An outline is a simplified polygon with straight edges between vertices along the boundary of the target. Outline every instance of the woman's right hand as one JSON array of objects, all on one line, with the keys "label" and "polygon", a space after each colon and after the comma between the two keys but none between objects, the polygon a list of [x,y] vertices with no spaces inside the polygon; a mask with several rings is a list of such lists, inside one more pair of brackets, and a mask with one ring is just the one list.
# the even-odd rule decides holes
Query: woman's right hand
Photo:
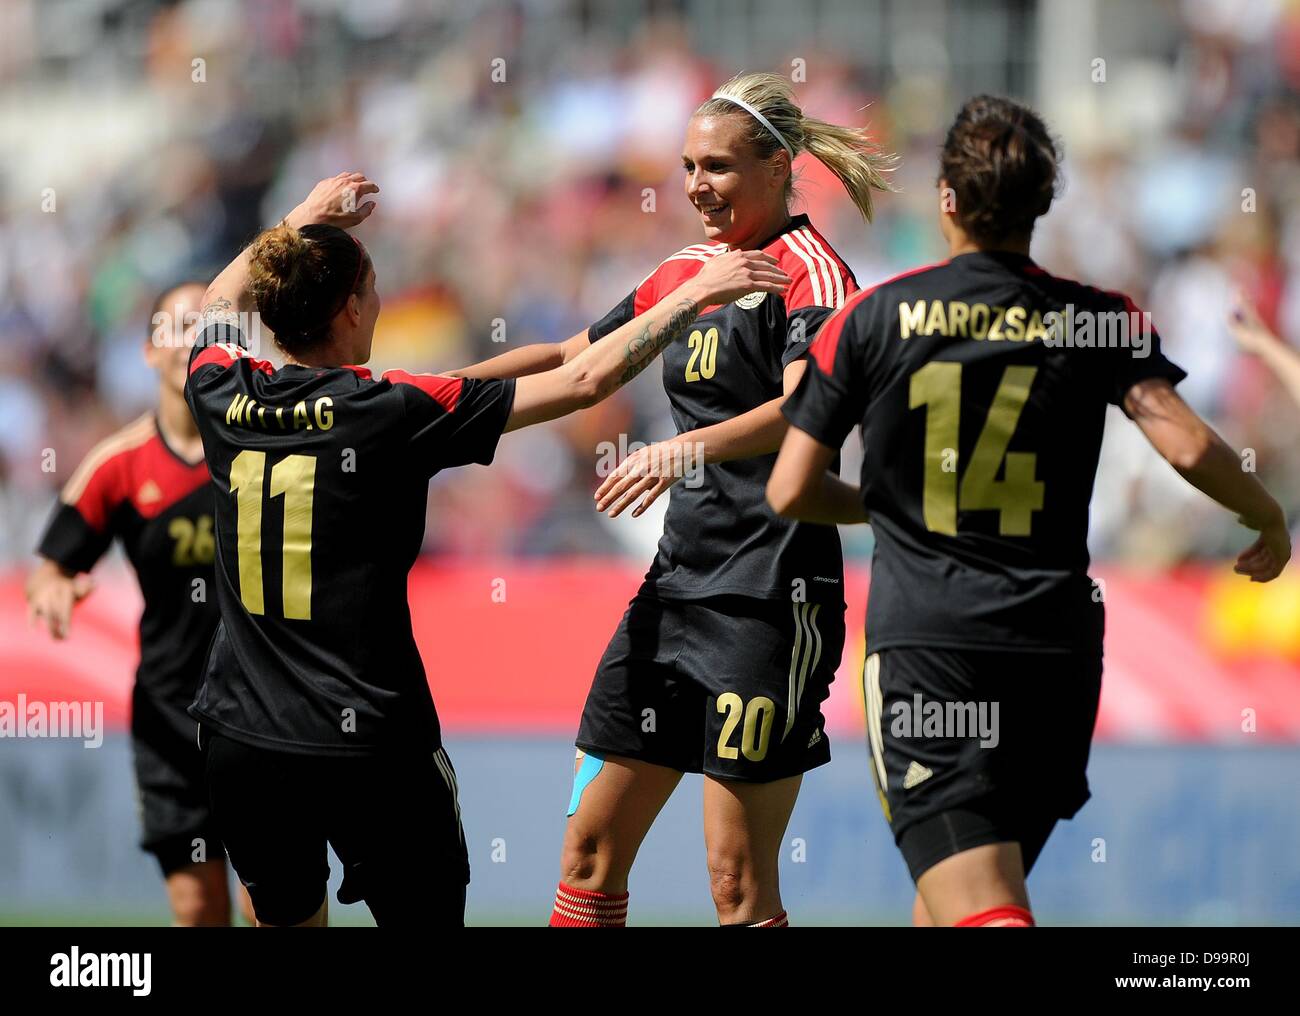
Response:
[{"label": "woman's right hand", "polygon": [[373,200],[362,203],[360,197],[378,192],[380,188],[360,172],[345,172],[319,182],[304,201],[285,218],[286,223],[296,229],[311,224],[332,225],[342,229],[348,229],[367,219],[377,205]]},{"label": "woman's right hand", "polygon": [[733,250],[710,258],[699,272],[690,280],[699,308],[726,304],[755,292],[782,294],[793,280],[779,267],[777,260],[770,255],[758,250]]},{"label": "woman's right hand", "polygon": [[66,638],[70,624],[73,607],[94,590],[94,580],[87,574],[68,575],[53,561],[45,560],[33,571],[26,585],[29,624],[45,623],[54,639]]}]

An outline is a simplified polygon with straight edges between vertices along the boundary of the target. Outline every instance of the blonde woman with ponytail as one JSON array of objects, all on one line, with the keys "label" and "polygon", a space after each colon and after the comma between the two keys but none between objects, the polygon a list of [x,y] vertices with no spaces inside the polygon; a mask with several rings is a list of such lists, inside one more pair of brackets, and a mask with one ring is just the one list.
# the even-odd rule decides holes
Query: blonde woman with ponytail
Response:
[{"label": "blonde woman with ponytail", "polygon": [[695,111],[687,125],[682,154],[685,195],[698,212],[704,236],[663,260],[617,307],[590,328],[559,345],[525,347],[460,373],[468,377],[510,377],[555,367],[624,323],[729,249],[762,250],[775,258],[793,282],[782,295],[759,295],[703,308],[683,342],[665,351],[663,380],[678,434],[629,456],[598,487],[595,507],[615,517],[630,507],[635,518],[674,484],[658,554],[598,666],[576,739],[578,757],[552,926],[618,926],[627,920],[629,872],[643,837],[685,772],[703,773],[705,833],[713,898],[722,925],[783,926],[788,923],[779,891],[777,854],[805,772],[830,760],[820,709],[840,659],[844,634],[841,551],[835,527],[780,520],[764,502],[764,489],[786,427],[780,406],[804,374],[804,352],[823,321],[858,289],[851,271],[805,215],[791,215],[794,158],[805,151],[832,169],[867,222],[893,163],[860,128],[837,126],[804,115],[786,78],[750,72],[728,81]]}]

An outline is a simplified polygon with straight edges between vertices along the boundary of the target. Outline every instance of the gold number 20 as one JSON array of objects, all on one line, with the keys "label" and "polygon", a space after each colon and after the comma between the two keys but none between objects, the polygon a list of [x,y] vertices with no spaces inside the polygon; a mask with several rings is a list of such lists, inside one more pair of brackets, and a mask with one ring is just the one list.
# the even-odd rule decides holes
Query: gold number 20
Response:
[{"label": "gold number 20", "polygon": [[[755,697],[746,705],[739,695],[728,691],[717,698],[717,712],[727,714],[719,739],[717,751],[720,758],[736,760],[742,752],[747,761],[761,762],[767,754],[776,708],[772,699],[763,696]],[[739,750],[728,743],[743,717],[744,727]]]},{"label": "gold number 20", "polygon": [[[690,382],[711,378],[715,376],[719,336],[717,327],[711,327],[706,331],[695,330],[688,337],[688,345],[693,351],[685,371],[685,381]],[[696,369],[697,360],[700,368]]]}]

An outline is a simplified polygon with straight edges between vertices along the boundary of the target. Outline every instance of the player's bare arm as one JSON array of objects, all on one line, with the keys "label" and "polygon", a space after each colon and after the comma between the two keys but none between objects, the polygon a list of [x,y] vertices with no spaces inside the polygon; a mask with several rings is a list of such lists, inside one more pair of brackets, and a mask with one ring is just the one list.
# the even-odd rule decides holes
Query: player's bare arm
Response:
[{"label": "player's bare arm", "polygon": [[524,377],[560,367],[577,356],[589,346],[588,334],[585,330],[561,342],[555,343],[546,342],[530,344],[471,365],[446,372],[447,376],[471,379],[507,379]]},{"label": "player's bare arm", "polygon": [[1181,399],[1167,379],[1151,379],[1132,386],[1125,398],[1125,409],[1159,453],[1192,485],[1235,514],[1244,526],[1259,532],[1259,538],[1239,556],[1234,570],[1260,583],[1276,579],[1292,554],[1284,511],[1253,474],[1244,470],[1239,455]]},{"label": "player's bare arm", "polygon": [[783,441],[767,487],[767,499],[770,506],[781,516],[802,521],[826,524],[852,524],[870,521],[861,501],[861,492],[857,486],[846,483],[829,471],[836,452],[797,428],[789,428]]},{"label": "player's bare arm", "polygon": [[686,332],[703,307],[729,302],[751,292],[782,293],[791,280],[768,254],[752,251],[732,251],[713,259],[702,270],[649,310],[596,342],[571,361],[555,369],[518,379],[513,410],[506,431],[552,419],[600,402],[642,372],[666,346]]}]

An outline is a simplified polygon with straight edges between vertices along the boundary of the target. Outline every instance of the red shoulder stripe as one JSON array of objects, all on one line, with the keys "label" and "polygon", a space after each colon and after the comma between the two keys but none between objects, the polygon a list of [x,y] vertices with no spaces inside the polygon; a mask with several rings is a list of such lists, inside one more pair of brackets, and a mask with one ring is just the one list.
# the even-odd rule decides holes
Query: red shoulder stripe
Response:
[{"label": "red shoulder stripe", "polygon": [[846,287],[852,286],[852,290],[846,289],[846,296],[849,292],[858,290],[857,284],[852,272],[847,263],[837,252],[823,234],[815,227],[810,224],[801,228],[803,233],[811,240],[812,246],[830,262],[838,267],[843,276]]},{"label": "red shoulder stripe", "polygon": [[252,368],[268,375],[274,373],[274,367],[270,362],[253,358],[247,351],[232,343],[219,343],[204,348],[191,362],[189,373],[191,377],[200,367],[211,364],[228,367],[235,362],[242,359],[248,360]]},{"label": "red shoulder stripe", "polygon": [[382,374],[382,379],[395,384],[407,384],[418,388],[437,402],[449,413],[455,410],[465,379],[433,374],[413,374],[403,370],[393,369]]},{"label": "red shoulder stripe", "polygon": [[633,317],[639,316],[652,307],[656,301],[654,295],[653,276],[639,285],[635,292],[633,311]]},{"label": "red shoulder stripe", "polygon": [[157,437],[152,415],[142,418],[101,442],[87,455],[62,490],[60,497],[63,502],[75,508],[92,528],[102,532],[106,529],[110,515],[129,495],[129,459],[136,450]]},{"label": "red shoulder stripe", "polygon": [[856,295],[867,297],[876,290],[892,283],[927,271],[946,266],[950,263],[949,258],[945,260],[901,272],[868,288]]},{"label": "red shoulder stripe", "polygon": [[1023,270],[1026,274],[1043,277],[1052,281],[1080,287],[1085,290],[1113,299],[1121,301],[1127,314],[1140,314],[1144,313],[1128,295],[1119,291],[1103,289],[1089,285],[1078,280],[1070,279],[1055,275],[1033,263],[1024,265]]},{"label": "red shoulder stripe", "polygon": [[846,298],[859,288],[851,272],[826,239],[804,220],[772,240],[763,250],[778,259],[779,266],[794,280],[784,296],[787,312],[809,307],[820,307],[836,310],[843,306]]},{"label": "red shoulder stripe", "polygon": [[849,300],[844,306],[829,317],[822,326],[810,348],[809,354],[815,361],[824,374],[832,374],[840,337],[849,314],[866,293],[859,293]]},{"label": "red shoulder stripe", "polygon": [[[663,261],[656,268],[637,288],[634,303],[634,315],[638,316],[652,307],[662,298],[699,272],[703,264],[713,257],[726,252],[726,244],[706,242],[687,246]],[[707,313],[707,309],[702,309],[701,313]]]}]

